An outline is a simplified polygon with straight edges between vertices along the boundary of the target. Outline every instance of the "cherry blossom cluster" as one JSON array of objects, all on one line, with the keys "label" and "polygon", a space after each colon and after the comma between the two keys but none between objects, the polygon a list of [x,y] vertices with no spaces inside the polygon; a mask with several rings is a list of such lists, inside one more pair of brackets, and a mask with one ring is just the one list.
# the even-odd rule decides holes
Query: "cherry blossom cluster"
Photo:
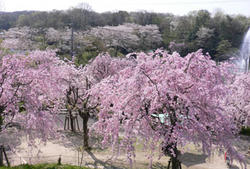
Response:
[{"label": "cherry blossom cluster", "polygon": [[[235,149],[232,145],[239,127],[235,124],[232,110],[228,108],[229,104],[225,99],[235,94],[230,85],[234,82],[235,76],[230,69],[232,65],[225,63],[217,65],[215,61],[211,60],[210,55],[204,55],[201,50],[182,57],[177,53],[169,54],[161,49],[154,52],[148,53],[134,53],[127,55],[127,59],[134,63],[125,67],[111,76],[105,78],[91,89],[91,95],[98,99],[100,103],[100,111],[98,115],[98,121],[95,125],[94,129],[103,135],[103,145],[112,145],[114,149],[125,148],[129,159],[133,159],[135,149],[133,145],[138,141],[138,137],[143,138],[145,146],[153,150],[159,150],[155,147],[160,147],[160,151],[175,158],[178,154],[177,147],[180,148],[191,142],[198,145],[201,145],[204,152],[210,154],[214,148],[224,149],[232,158],[237,159],[242,162],[243,158]],[[249,92],[243,96],[248,97]]]}]

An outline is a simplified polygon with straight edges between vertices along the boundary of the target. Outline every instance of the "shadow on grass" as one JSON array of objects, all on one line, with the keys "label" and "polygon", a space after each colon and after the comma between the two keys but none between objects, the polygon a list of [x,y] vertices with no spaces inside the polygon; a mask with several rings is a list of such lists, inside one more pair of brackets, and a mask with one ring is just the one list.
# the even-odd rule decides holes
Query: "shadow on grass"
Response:
[{"label": "shadow on grass", "polygon": [[206,159],[208,156],[204,154],[196,154],[185,152],[187,153],[182,154],[179,158],[179,160],[182,162],[180,163],[186,166],[189,167],[193,165],[201,164],[206,162]]},{"label": "shadow on grass", "polygon": [[233,143],[235,144],[234,145],[239,152],[245,155],[246,163],[249,164],[250,164],[250,136],[244,135],[239,135],[239,137],[237,141]]},{"label": "shadow on grass", "polygon": [[94,160],[94,163],[85,163],[86,166],[92,165],[95,167],[93,168],[98,168],[98,164],[102,166],[104,167],[102,168],[109,169],[124,169],[124,166],[123,168],[116,166],[115,166],[111,164],[107,161],[105,162],[99,159],[90,151],[86,151],[89,156]]},{"label": "shadow on grass", "polygon": [[167,169],[167,166],[165,166],[158,162],[157,162],[153,164],[152,169]]},{"label": "shadow on grass", "polygon": [[232,165],[228,168],[231,169],[238,169],[240,168],[234,165]]},{"label": "shadow on grass", "polygon": [[[67,148],[70,148],[75,150],[78,149],[83,146],[83,133],[81,132],[74,132],[62,130],[58,131],[59,134],[60,132],[61,138],[59,139],[53,139],[49,140],[52,141],[54,143],[59,144]],[[89,135],[89,144],[92,149],[99,150],[104,150],[101,145],[101,141],[102,139],[95,135]]]}]

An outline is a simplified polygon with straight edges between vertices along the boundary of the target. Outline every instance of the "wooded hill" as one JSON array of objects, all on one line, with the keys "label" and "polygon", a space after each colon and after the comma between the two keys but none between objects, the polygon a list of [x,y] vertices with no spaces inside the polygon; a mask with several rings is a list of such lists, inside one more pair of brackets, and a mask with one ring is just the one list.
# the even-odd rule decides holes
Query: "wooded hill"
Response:
[{"label": "wooded hill", "polygon": [[[63,11],[57,10],[46,12],[31,11],[13,12],[9,13],[3,12],[0,13],[0,30],[7,30],[14,27],[23,27],[25,26],[41,30],[47,30],[48,28],[52,28],[56,30],[64,30],[70,27],[69,25],[73,26],[74,31],[85,31],[92,30],[96,27],[103,27],[108,26],[112,27],[129,23],[135,24],[143,26],[148,25],[157,25],[162,40],[155,44],[151,45],[152,49],[162,47],[170,52],[177,51],[183,56],[190,52],[196,51],[197,49],[202,48],[204,52],[209,52],[213,59],[219,61],[227,59],[236,53],[240,47],[244,34],[250,26],[250,18],[242,15],[228,15],[218,10],[214,15],[205,10],[194,11],[182,16],[177,16],[170,13],[156,13],[144,11],[134,12],[129,12],[123,11],[99,13],[92,10],[87,4]],[[146,51],[150,49],[142,44],[136,46],[136,51]],[[120,47],[113,47],[122,54],[129,52]],[[97,39],[95,42],[98,47],[102,42]],[[95,54],[91,54],[90,58],[98,52],[103,50],[98,50]]]}]

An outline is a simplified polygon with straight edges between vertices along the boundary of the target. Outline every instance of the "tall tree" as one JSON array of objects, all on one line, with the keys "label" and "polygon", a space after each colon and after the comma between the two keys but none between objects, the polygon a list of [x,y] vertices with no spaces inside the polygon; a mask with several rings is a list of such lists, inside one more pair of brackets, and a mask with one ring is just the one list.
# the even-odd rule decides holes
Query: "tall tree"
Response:
[{"label": "tall tree", "polygon": [[[92,95],[90,93],[91,88],[97,84],[103,79],[109,76],[113,76],[115,73],[129,65],[131,65],[131,62],[125,59],[121,59],[113,58],[108,54],[101,54],[87,64],[84,68],[80,67],[76,68],[73,64],[71,65],[67,65],[68,67],[64,66],[62,69],[63,75],[62,82],[64,86],[64,95],[65,99],[64,102],[69,113],[71,120],[73,111],[77,112],[83,120],[83,141],[85,150],[90,148],[88,138],[89,140],[89,135],[88,122],[90,115],[96,116],[97,108],[99,101],[96,102]],[[74,132],[74,127],[71,121],[71,128]]]},{"label": "tall tree", "polygon": [[[227,101],[227,108],[229,109],[228,112],[232,112],[232,116],[234,117],[234,122],[239,128],[243,127],[250,126],[250,86],[250,78],[249,73],[240,73],[242,74],[237,74],[233,83],[232,82],[230,86],[231,90],[231,95],[234,95],[234,97],[228,97],[226,101]],[[236,71],[238,71],[237,68]]]},{"label": "tall tree", "polygon": [[11,123],[19,123],[27,133],[31,142],[34,142],[34,138],[38,137],[45,141],[51,136],[56,135],[55,124],[55,120],[59,111],[60,107],[59,101],[62,94],[61,86],[58,82],[59,72],[58,66],[64,62],[55,57],[55,52],[51,51],[42,52],[40,51],[36,51],[26,55],[5,55],[1,60],[0,73],[0,123],[2,132],[6,132],[8,127]]},{"label": "tall tree", "polygon": [[[133,60],[136,65],[131,65],[120,71],[116,75],[104,79],[92,89],[92,95],[99,99],[101,104],[98,116],[98,121],[93,128],[103,136],[103,145],[111,145],[115,148],[125,148],[128,158],[131,162],[135,152],[134,144],[139,136],[144,140],[144,144],[148,146],[153,151],[157,150],[156,146],[159,146],[163,154],[170,156],[170,161],[173,169],[179,169],[180,165],[178,148],[179,148],[190,142],[197,144],[201,144],[204,152],[210,155],[213,148],[224,149],[232,159],[237,159],[242,162],[243,158],[235,149],[232,144],[237,127],[233,122],[232,112],[226,112],[228,110],[223,101],[228,92],[228,88],[227,84],[232,82],[232,74],[228,70],[229,66],[226,64],[218,65],[207,56],[202,54],[201,50],[187,55],[183,58],[176,53],[170,55],[164,51],[158,50],[153,53],[148,54],[142,53],[127,55]],[[121,139],[120,134],[121,128],[123,132]]]}]

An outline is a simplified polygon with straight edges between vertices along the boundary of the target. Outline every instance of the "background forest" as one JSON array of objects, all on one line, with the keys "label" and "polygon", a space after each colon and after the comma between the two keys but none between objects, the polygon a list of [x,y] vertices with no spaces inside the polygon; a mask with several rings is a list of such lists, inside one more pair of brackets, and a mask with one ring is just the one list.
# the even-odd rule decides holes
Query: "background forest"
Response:
[{"label": "background forest", "polygon": [[[75,55],[77,64],[85,64],[99,53],[108,51],[111,55],[115,56],[124,55],[133,51],[147,51],[162,47],[170,52],[177,51],[183,56],[198,49],[202,48],[204,53],[208,52],[214,60],[221,61],[233,56],[239,49],[244,35],[250,25],[250,18],[242,15],[228,15],[218,10],[216,13],[212,14],[206,10],[193,11],[186,15],[182,16],[177,16],[170,13],[156,13],[144,11],[136,12],[131,12],[121,11],[100,13],[94,12],[88,4],[82,4],[77,7],[66,10],[56,10],[48,12],[29,11],[11,12],[0,12],[0,23],[1,37],[2,41],[9,39],[9,42],[7,41],[2,44],[4,48],[8,48],[8,44],[12,44],[16,42],[15,48],[23,50],[35,48],[41,49],[52,48],[58,49],[57,53],[62,56],[66,56]],[[74,33],[74,46],[71,46],[71,42],[72,26]],[[17,45],[21,37],[21,47]]]}]

